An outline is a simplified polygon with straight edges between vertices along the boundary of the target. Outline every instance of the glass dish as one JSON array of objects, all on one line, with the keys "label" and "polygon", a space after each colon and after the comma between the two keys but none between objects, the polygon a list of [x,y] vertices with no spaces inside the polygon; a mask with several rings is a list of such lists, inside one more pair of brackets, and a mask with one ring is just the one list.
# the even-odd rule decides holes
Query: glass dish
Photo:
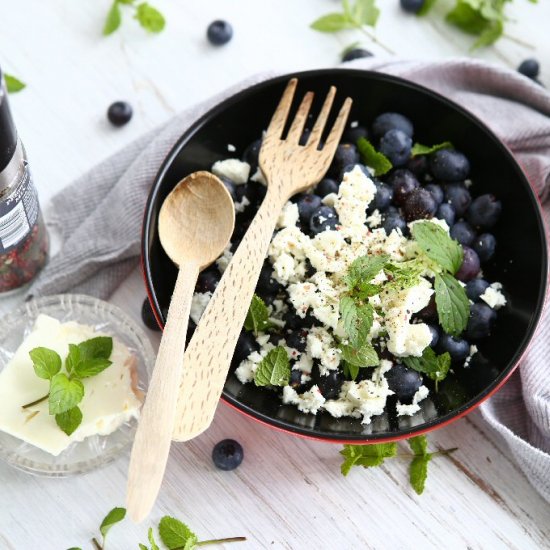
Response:
[{"label": "glass dish", "polygon": [[[31,300],[7,315],[0,320],[0,371],[5,367],[21,343],[31,330],[38,315],[46,314],[62,322],[73,321],[91,326],[97,330],[111,335],[124,343],[137,359],[137,370],[139,378],[139,390],[146,391],[150,372],[154,364],[155,356],[153,349],[144,331],[118,307],[103,301],[84,295],[56,295]],[[113,461],[132,443],[138,421],[134,419],[123,424],[112,433],[106,436],[93,435],[80,442],[74,442],[58,456],[54,456],[22,440],[0,431],[0,459],[20,470],[37,475],[53,477],[63,477],[90,471]]]}]

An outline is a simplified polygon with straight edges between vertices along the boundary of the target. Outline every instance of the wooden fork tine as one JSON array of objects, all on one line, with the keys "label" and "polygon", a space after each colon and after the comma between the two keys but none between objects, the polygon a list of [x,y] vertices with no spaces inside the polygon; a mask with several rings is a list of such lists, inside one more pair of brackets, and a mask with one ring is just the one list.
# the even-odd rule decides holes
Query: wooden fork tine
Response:
[{"label": "wooden fork tine", "polygon": [[342,106],[331,130],[324,145],[322,150],[327,152],[332,157],[344,131],[352,104],[352,98],[347,97]]},{"label": "wooden fork tine", "polygon": [[296,78],[292,78],[288,83],[277,107],[273,115],[267,130],[267,137],[280,139],[291,107],[298,80]]},{"label": "wooden fork tine", "polygon": [[336,92],[336,88],[333,86],[331,86],[325,100],[321,110],[318,116],[308,141],[308,145],[318,146],[330,112]]},{"label": "wooden fork tine", "polygon": [[314,93],[310,91],[305,94],[300,105],[292,123],[286,139],[290,142],[294,143],[298,143],[303,133],[304,129],[314,96]]}]

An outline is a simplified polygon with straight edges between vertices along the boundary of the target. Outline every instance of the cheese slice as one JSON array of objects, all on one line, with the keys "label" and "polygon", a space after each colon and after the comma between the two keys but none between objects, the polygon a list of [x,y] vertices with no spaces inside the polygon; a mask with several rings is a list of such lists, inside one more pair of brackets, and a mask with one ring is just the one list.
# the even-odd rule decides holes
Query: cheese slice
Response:
[{"label": "cheese slice", "polygon": [[62,323],[46,315],[39,315],[32,330],[0,374],[0,430],[5,432],[56,456],[66,449],[73,442],[82,441],[88,436],[110,434],[125,422],[138,417],[143,395],[137,388],[136,359],[123,343],[113,337],[112,365],[96,376],[83,379],[84,397],[79,405],[83,416],[82,423],[69,437],[56,424],[55,417],[49,414],[47,401],[25,409],[21,407],[48,394],[49,382],[36,376],[29,353],[34,347],[42,346],[55,350],[64,361],[68,353],[69,343],[77,344],[93,337],[110,335],[97,332],[91,327],[73,322]]}]

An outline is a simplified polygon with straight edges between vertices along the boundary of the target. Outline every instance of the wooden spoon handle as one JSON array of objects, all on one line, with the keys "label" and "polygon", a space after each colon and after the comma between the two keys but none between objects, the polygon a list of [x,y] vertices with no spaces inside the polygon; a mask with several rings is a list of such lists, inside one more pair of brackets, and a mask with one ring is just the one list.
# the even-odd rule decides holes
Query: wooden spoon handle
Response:
[{"label": "wooden spoon handle", "polygon": [[192,297],[200,267],[193,261],[181,265],[179,271],[156,361],[150,382],[145,403],[143,407],[131,455],[127,492],[127,507],[131,518],[136,522],[142,521],[151,510],[161,485],[170,448],[183,362],[187,329]]},{"label": "wooden spoon handle", "polygon": [[185,441],[193,438],[205,430],[211,424],[228,372],[236,344],[249,308],[250,304],[277,220],[285,201],[274,185],[273,191],[269,191],[232,259],[205,311],[189,344],[184,357],[185,365],[180,388],[173,439],[177,441]]}]

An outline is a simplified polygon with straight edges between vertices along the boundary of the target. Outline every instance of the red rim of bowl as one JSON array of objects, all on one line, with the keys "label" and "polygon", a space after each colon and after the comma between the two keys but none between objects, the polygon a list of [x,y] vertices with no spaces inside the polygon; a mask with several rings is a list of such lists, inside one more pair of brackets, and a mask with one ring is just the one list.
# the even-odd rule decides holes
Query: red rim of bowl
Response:
[{"label": "red rim of bowl", "polygon": [[299,79],[303,77],[324,75],[328,78],[333,74],[341,73],[346,74],[360,72],[372,77],[415,88],[432,97],[447,104],[483,128],[500,145],[503,150],[517,166],[525,179],[534,198],[539,221],[545,241],[544,268],[546,279],[542,295],[539,299],[538,310],[527,332],[526,341],[522,344],[523,350],[508,369],[482,392],[457,409],[447,413],[444,416],[417,426],[401,430],[399,434],[388,436],[365,434],[358,434],[356,438],[347,438],[341,439],[331,436],[315,435],[297,426],[292,428],[283,426],[284,422],[269,417],[257,412],[230,396],[221,395],[222,402],[251,419],[280,432],[307,439],[337,444],[370,444],[397,441],[423,434],[445,427],[473,411],[494,394],[508,381],[530,349],[541,318],[549,302],[548,288],[549,278],[548,253],[549,229],[542,214],[542,205],[538,195],[526,172],[507,145],[498,138],[490,128],[474,114],[446,97],[430,89],[411,81],[383,73],[353,69],[321,69],[288,74],[269,79],[247,88],[243,89],[212,108],[192,124],[180,137],[166,156],[157,173],[145,206],[141,242],[141,268],[149,301],[159,327],[163,328],[160,311],[152,290],[151,275],[147,265],[148,252],[146,242],[149,226],[149,215],[150,207],[158,189],[158,183],[181,148],[205,122],[232,103],[255,90],[295,77]]}]

